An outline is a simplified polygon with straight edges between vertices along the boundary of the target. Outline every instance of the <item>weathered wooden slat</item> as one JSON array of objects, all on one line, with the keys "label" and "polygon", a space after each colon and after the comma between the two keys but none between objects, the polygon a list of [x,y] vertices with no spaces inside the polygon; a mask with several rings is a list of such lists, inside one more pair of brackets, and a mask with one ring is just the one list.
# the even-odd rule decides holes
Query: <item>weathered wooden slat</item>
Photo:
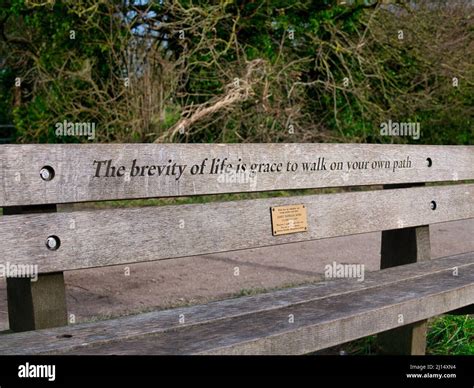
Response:
[{"label": "weathered wooden slat", "polygon": [[[0,206],[5,206],[141,198],[275,190],[400,183],[447,181],[474,179],[474,146],[371,145],[365,144],[120,144],[97,145],[0,145]],[[55,172],[52,180],[43,180],[39,174],[43,167],[49,167]],[[226,174],[215,173],[223,160],[232,166]],[[246,173],[235,174],[238,164],[246,164]],[[252,164],[257,165],[264,164],[261,170],[249,175]],[[304,171],[303,163],[314,163],[315,171]],[[164,166],[163,174],[159,176],[159,166]],[[131,170],[139,173],[131,178]],[[269,171],[265,173],[266,163]]]},{"label": "weathered wooden slat", "polygon": [[[313,302],[259,315],[258,320],[249,316],[227,322],[221,321],[207,327],[194,326],[180,333],[167,332],[149,341],[139,340],[135,342],[138,346],[134,348],[134,341],[121,343],[119,347],[107,349],[107,346],[87,349],[92,352],[105,354],[110,351],[119,355],[120,349],[126,353],[130,348],[135,349],[135,354],[166,352],[173,349],[179,354],[305,354],[378,333],[382,331],[400,326],[400,316],[403,316],[403,324],[411,324],[441,314],[453,306],[471,303],[474,299],[474,276],[473,265],[464,278],[453,279],[451,272],[424,277],[415,281],[399,282],[388,287]],[[287,319],[290,313],[299,321],[295,327],[289,327]],[[182,342],[176,346],[174,333]],[[280,324],[275,325],[278,319]],[[235,331],[240,328],[240,332]]]},{"label": "weathered wooden slat", "polygon": [[[11,264],[37,264],[41,273],[155,260],[243,249],[361,233],[402,228],[474,217],[474,185],[448,186],[390,190],[265,199],[205,204],[84,211],[49,214],[0,217],[0,238],[3,242],[3,255],[0,259],[0,263],[7,257]],[[273,237],[271,226],[270,207],[299,203],[306,205],[308,217],[308,231]],[[57,251],[48,250],[45,243],[48,236],[56,236],[61,243]],[[432,210],[430,204],[434,199],[437,204],[436,210]]]},{"label": "weathered wooden slat", "polygon": [[[4,335],[0,337],[0,354],[44,354],[72,352],[81,353],[191,353],[195,352],[304,353],[331,346],[339,340],[344,341],[371,334],[376,330],[380,331],[399,326],[399,314],[403,314],[405,324],[472,303],[474,296],[474,252],[464,254],[367,273],[363,282],[352,279],[330,281],[246,297],[214,302],[208,304],[147,313],[103,321],[73,325],[67,327]],[[288,324],[288,314],[294,314],[294,324]],[[453,269],[457,267],[457,276],[453,276]],[[116,341],[123,341],[117,347]],[[184,316],[184,323],[179,322]]]}]

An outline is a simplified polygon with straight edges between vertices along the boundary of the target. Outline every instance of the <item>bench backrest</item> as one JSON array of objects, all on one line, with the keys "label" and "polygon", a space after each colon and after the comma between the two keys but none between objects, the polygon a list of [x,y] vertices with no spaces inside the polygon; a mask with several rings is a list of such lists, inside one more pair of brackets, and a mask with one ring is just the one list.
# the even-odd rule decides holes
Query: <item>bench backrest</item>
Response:
[{"label": "bench backrest", "polygon": [[[0,207],[4,207],[4,217],[0,217],[0,232],[3,254],[0,261],[16,264],[37,264],[41,273],[87,268],[228,251],[361,233],[419,226],[474,217],[474,185],[470,183],[419,187],[424,183],[474,180],[474,146],[367,145],[351,144],[113,144],[106,145],[0,145]],[[33,214],[19,214],[21,206],[26,213],[32,213],[36,208],[54,211],[55,205],[78,202],[252,192],[380,185],[394,190],[373,190],[185,205],[56,212]],[[296,211],[304,228],[290,224],[288,233],[277,230],[272,208],[288,205],[282,210]]]}]

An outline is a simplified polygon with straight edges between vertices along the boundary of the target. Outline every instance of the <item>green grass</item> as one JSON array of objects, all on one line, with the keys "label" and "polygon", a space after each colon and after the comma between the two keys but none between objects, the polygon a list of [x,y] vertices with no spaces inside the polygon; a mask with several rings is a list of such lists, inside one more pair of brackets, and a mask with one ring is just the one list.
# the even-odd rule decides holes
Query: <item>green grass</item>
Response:
[{"label": "green grass", "polygon": [[474,355],[474,317],[467,315],[453,316],[455,315],[445,315],[437,318],[431,322],[427,338],[427,354],[438,355]]},{"label": "green grass", "polygon": [[[244,288],[235,293],[233,293],[229,298],[236,298],[249,296],[253,296],[261,294],[275,291],[279,291],[287,289],[294,288],[311,284],[306,281],[301,281],[299,282],[291,282],[279,285],[274,287],[264,288]],[[319,282],[314,282],[316,285]],[[321,276],[322,278],[322,273]]]},{"label": "green grass", "polygon": [[344,191],[339,189],[329,188],[323,189],[303,189],[286,191],[251,192],[241,193],[219,194],[182,197],[157,198],[147,199],[125,200],[100,201],[78,204],[74,204],[75,208],[80,209],[88,208],[95,209],[135,207],[156,206],[190,204],[195,204],[232,201],[237,200],[260,199],[265,198],[282,197],[299,196],[317,194],[326,194]]},{"label": "green grass", "polygon": [[358,191],[370,191],[380,186],[359,186],[357,187],[327,188],[305,189],[283,190],[259,192],[251,192],[201,195],[191,196],[143,199],[122,200],[100,201],[80,203],[74,204],[74,210],[81,210],[104,209],[111,208],[144,207],[151,206],[179,205],[186,204],[200,204],[216,202],[238,201],[242,200],[300,196],[323,194],[331,194]]},{"label": "green grass", "polygon": [[[427,344],[426,355],[474,355],[474,317],[467,315],[445,315],[436,318],[430,321],[427,337]],[[377,336],[370,336],[349,343],[341,347],[346,353],[353,355],[374,355],[378,353]]]}]

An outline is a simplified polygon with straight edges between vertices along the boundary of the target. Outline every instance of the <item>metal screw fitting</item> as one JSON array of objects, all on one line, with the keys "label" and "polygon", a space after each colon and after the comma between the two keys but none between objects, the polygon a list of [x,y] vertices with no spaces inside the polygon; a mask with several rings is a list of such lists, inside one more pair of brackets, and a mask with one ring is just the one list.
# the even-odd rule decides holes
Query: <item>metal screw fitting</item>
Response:
[{"label": "metal screw fitting", "polygon": [[49,236],[46,241],[46,245],[49,250],[56,250],[58,249],[60,245],[60,241],[58,237],[56,236]]},{"label": "metal screw fitting", "polygon": [[49,166],[44,166],[40,171],[40,175],[43,180],[48,181],[52,180],[54,177],[54,170]]}]

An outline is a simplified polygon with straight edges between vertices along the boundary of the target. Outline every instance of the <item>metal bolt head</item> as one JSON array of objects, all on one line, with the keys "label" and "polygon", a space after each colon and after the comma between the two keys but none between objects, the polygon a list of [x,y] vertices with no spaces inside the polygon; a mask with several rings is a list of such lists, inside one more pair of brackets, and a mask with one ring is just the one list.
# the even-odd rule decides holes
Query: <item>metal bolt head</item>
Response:
[{"label": "metal bolt head", "polygon": [[53,250],[57,250],[59,246],[58,242],[59,242],[57,238],[54,236],[49,236],[46,241],[46,245],[48,249]]},{"label": "metal bolt head", "polygon": [[40,171],[40,175],[43,180],[48,181],[52,179],[52,175],[50,170],[46,168],[42,168]]}]

